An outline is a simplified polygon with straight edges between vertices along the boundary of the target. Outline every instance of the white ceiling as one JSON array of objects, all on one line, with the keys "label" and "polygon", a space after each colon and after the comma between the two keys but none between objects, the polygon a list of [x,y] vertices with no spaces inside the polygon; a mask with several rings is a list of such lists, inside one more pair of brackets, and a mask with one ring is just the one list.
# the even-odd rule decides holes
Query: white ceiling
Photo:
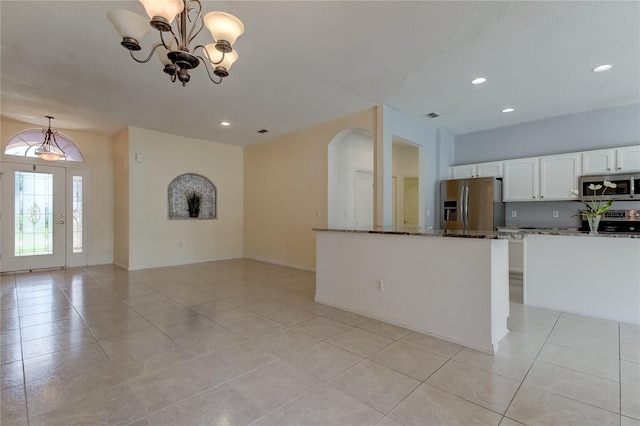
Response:
[{"label": "white ceiling", "polygon": [[[453,1],[379,2],[345,1],[203,1],[204,11],[223,10],[238,16],[245,24],[245,33],[234,46],[240,57],[221,86],[210,83],[202,66],[191,72],[191,82],[185,87],[169,81],[157,59],[142,65],[131,60],[106,16],[109,9],[125,8],[145,14],[138,1],[0,1],[1,26],[1,115],[45,127],[44,115],[55,115],[54,127],[66,129],[89,129],[110,135],[127,125],[242,146],[350,114],[382,103],[457,135],[572,113],[640,102],[640,2]],[[590,68],[603,63],[614,64],[613,70],[597,75]],[[157,34],[152,30],[141,43],[147,47],[156,42]],[[471,86],[468,81],[482,75],[489,81],[481,86]],[[210,43],[210,34],[205,29],[197,39],[203,44]],[[437,111],[441,117],[429,120],[424,114]],[[517,111],[507,115],[500,111],[508,105]],[[233,122],[229,128],[219,126],[220,119]],[[265,135],[255,133],[262,128],[271,130]]]}]

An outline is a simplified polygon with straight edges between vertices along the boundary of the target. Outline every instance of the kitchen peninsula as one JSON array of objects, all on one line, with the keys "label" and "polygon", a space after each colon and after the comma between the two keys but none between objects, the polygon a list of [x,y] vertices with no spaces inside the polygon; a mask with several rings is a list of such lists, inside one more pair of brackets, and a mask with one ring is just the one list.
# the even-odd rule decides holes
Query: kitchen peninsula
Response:
[{"label": "kitchen peninsula", "polygon": [[377,228],[369,230],[316,229],[316,301],[366,315],[489,353],[498,352],[500,340],[508,333],[507,320],[509,314],[508,239],[524,239],[524,304],[640,325],[640,234],[591,234],[584,232],[525,230],[519,232],[403,231]]},{"label": "kitchen peninsula", "polygon": [[507,334],[507,318],[509,313],[508,264],[508,241],[499,234],[480,232],[444,231],[395,231],[381,228],[367,231],[358,230],[316,229],[316,301],[362,314],[421,332],[426,333],[488,353],[497,353],[499,341]]}]

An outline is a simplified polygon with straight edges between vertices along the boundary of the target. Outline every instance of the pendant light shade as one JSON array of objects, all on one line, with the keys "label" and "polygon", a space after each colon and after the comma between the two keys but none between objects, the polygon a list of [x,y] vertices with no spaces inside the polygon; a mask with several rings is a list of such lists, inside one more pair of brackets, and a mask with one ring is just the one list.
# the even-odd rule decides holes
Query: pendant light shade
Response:
[{"label": "pendant light shade", "polygon": [[169,23],[173,22],[176,16],[182,12],[184,8],[184,4],[183,0],[138,0],[144,6],[145,10],[150,18],[161,17],[165,19]]},{"label": "pendant light shade", "polygon": [[117,9],[109,11],[107,15],[109,19],[122,39],[123,39],[122,44],[132,46],[133,50],[140,50],[140,42],[144,36],[151,28],[148,20],[144,17],[134,12],[127,10]]},{"label": "pendant light shade", "polygon": [[214,11],[206,14],[203,19],[204,25],[208,28],[216,42],[224,41],[229,43],[229,45],[233,45],[239,36],[243,34],[244,30],[244,26],[240,20],[234,16],[225,12],[218,11]]},{"label": "pendant light shade", "polygon": [[132,11],[121,9],[116,9],[114,10],[110,10],[107,14],[108,18],[114,26],[119,35],[123,38],[130,37],[139,40],[151,29],[148,19]]},{"label": "pendant light shade", "polygon": [[[209,55],[211,62],[214,67],[224,67],[227,71],[231,68],[232,64],[236,62],[238,58],[238,53],[234,50],[230,52],[226,53],[221,52],[216,48],[216,44],[210,44],[205,47]],[[224,54],[224,59],[222,58]]]}]

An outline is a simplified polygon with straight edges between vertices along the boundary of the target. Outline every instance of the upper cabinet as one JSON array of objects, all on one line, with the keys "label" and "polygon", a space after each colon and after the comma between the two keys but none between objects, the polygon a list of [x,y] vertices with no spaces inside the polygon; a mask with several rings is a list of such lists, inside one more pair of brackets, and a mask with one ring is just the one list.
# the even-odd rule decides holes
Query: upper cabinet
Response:
[{"label": "upper cabinet", "polygon": [[477,177],[502,177],[503,173],[503,162],[500,161],[496,162],[489,162],[476,164],[464,165],[450,167],[450,177],[453,179],[459,179]]},{"label": "upper cabinet", "polygon": [[545,200],[560,200],[575,199],[574,195],[570,194],[570,191],[578,188],[578,177],[580,174],[580,153],[540,157],[540,199]]},{"label": "upper cabinet", "polygon": [[621,148],[616,149],[616,172],[620,172],[633,171],[640,170],[640,145],[632,146]]},{"label": "upper cabinet", "polygon": [[504,201],[535,201],[539,195],[539,158],[525,158],[520,159],[504,161],[503,198]]},{"label": "upper cabinet", "polygon": [[481,163],[476,165],[476,177],[503,177],[503,161],[497,162],[491,162]]},{"label": "upper cabinet", "polygon": [[503,200],[507,202],[518,201],[535,201],[539,200],[546,201],[574,199],[570,194],[571,190],[577,188],[577,181],[580,170],[580,154],[576,153],[505,161],[504,165]]},{"label": "upper cabinet", "polygon": [[615,167],[615,149],[605,149],[607,150],[602,150],[583,152],[582,155],[582,174],[596,174],[612,172]]},{"label": "upper cabinet", "polygon": [[461,179],[474,177],[476,170],[476,165],[462,165],[460,166],[456,166],[450,167],[450,171],[451,171],[450,175],[451,179]]},{"label": "upper cabinet", "polygon": [[640,170],[640,145],[626,147],[583,152],[582,155],[582,174],[592,174],[615,173]]}]

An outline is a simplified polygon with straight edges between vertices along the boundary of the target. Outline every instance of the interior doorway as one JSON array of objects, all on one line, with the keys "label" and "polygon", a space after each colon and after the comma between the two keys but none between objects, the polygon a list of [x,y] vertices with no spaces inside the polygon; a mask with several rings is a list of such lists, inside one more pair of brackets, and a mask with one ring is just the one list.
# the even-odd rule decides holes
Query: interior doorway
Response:
[{"label": "interior doorway", "polygon": [[373,217],[373,201],[374,197],[373,178],[373,173],[370,171],[356,170],[355,185],[355,204],[354,208],[355,214],[355,227],[358,229],[372,229],[374,224]]},{"label": "interior doorway", "polygon": [[404,192],[403,227],[406,228],[413,229],[418,228],[418,221],[419,210],[418,201],[419,193],[418,195],[419,179],[416,177],[405,177],[403,181],[404,185],[403,192]]},{"label": "interior doorway", "polygon": [[420,220],[419,219],[419,190],[420,186],[419,175],[419,148],[415,146],[394,138],[392,146],[392,172],[393,176],[392,199],[394,204],[392,207],[393,223],[397,229],[415,229],[419,227]]},{"label": "interior doorway", "polygon": [[336,135],[328,145],[328,174],[327,225],[332,228],[350,229],[355,228],[371,228],[374,224],[374,165],[373,160],[374,148],[373,139],[369,131],[361,129],[347,129]]}]

